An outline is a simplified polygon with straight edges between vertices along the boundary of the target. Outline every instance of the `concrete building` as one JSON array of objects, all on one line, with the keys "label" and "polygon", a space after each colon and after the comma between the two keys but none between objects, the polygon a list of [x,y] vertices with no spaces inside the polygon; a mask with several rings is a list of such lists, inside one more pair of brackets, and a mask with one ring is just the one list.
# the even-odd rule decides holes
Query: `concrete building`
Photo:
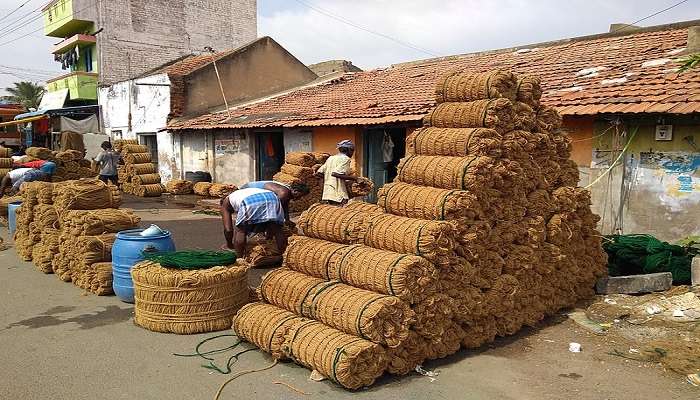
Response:
[{"label": "concrete building", "polygon": [[[169,122],[168,131],[183,134],[216,130],[227,130],[257,137],[276,135],[283,138],[282,147],[333,152],[336,141],[349,138],[359,144],[355,159],[359,172],[373,179],[378,186],[393,179],[407,132],[421,124],[421,120],[434,105],[434,85],[440,75],[454,68],[463,68],[478,71],[500,68],[541,76],[543,83],[543,103],[557,108],[564,117],[564,128],[571,135],[574,159],[581,170],[581,187],[590,185],[595,211],[603,217],[602,232],[650,233],[664,240],[675,240],[700,232],[700,170],[700,133],[700,69],[678,74],[676,60],[686,54],[700,51],[700,20],[638,29],[633,29],[504,49],[411,62],[366,72],[348,72],[335,79],[277,95],[265,101],[189,118],[178,118]],[[381,144],[387,134],[395,144],[393,161],[382,160]],[[248,146],[255,144],[258,153],[267,146],[265,142],[249,141]],[[267,170],[257,168],[255,178],[267,178]]]},{"label": "concrete building", "polygon": [[52,54],[67,72],[47,82],[48,92],[55,92],[63,89],[67,91],[66,105],[78,105],[95,104],[97,100],[97,87],[111,84],[140,75],[166,62],[203,50],[207,46],[216,49],[237,47],[257,37],[256,0],[218,0],[196,1],[170,0],[52,0],[43,9],[44,35],[61,39],[53,48]]},{"label": "concrete building", "polygon": [[138,138],[140,142],[148,145],[157,156],[159,171],[164,181],[185,176],[188,171],[209,171],[216,181],[246,182],[254,177],[256,140],[270,141],[273,151],[278,151],[277,157],[270,157],[266,167],[275,170],[281,165],[284,155],[277,147],[282,142],[281,138],[271,133],[263,139],[249,135],[244,131],[225,129],[171,133],[166,128],[168,120],[177,120],[218,110],[252,101],[306,84],[316,79],[318,76],[269,37],[263,37],[241,47],[212,54],[188,56],[145,73],[139,77],[99,88],[99,101],[101,105],[105,129],[114,138]]}]

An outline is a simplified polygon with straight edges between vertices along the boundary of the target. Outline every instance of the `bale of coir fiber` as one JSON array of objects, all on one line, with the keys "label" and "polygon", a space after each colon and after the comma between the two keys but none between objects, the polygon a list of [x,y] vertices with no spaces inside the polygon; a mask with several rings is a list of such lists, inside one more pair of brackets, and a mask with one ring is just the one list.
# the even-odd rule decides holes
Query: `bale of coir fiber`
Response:
[{"label": "bale of coir fiber", "polygon": [[330,156],[330,154],[325,152],[312,152],[311,154],[313,155],[315,160],[315,164],[324,164],[326,161]]},{"label": "bale of coir fiber", "polygon": [[13,152],[11,148],[8,148],[0,146],[0,158],[11,158]]},{"label": "bale of coir fiber", "polygon": [[284,163],[281,168],[281,172],[302,179],[302,180],[312,176],[314,172],[313,168],[309,167],[300,166],[293,164],[288,163]]},{"label": "bale of coir fiber", "polygon": [[129,209],[101,209],[97,210],[71,210],[62,214],[60,223],[63,231],[68,233],[73,236],[98,235],[105,233],[115,233],[124,230],[135,228],[141,219]]},{"label": "bale of coir fiber", "polygon": [[13,160],[10,158],[0,158],[0,170],[11,169],[13,165]]},{"label": "bale of coir fiber", "polygon": [[189,194],[193,193],[193,188],[194,184],[192,182],[185,180],[174,179],[166,183],[165,187],[167,192],[177,195],[182,194]]},{"label": "bale of coir fiber", "polygon": [[134,286],[135,310],[135,323],[147,329],[158,332],[170,332],[180,334],[189,334],[222,330],[231,328],[233,318],[238,310],[249,301],[249,291],[247,276],[249,265],[240,259],[234,264],[226,266],[217,266],[205,269],[185,270],[166,268],[155,262],[144,261],[137,264],[130,270]]},{"label": "bale of coir fiber", "polygon": [[159,184],[161,181],[161,175],[158,173],[152,173],[150,174],[136,175],[132,177],[131,182],[138,185]]},{"label": "bale of coir fiber", "polygon": [[34,217],[33,221],[40,230],[47,228],[59,229],[59,215],[57,210],[54,205],[44,204],[38,204],[34,209]]},{"label": "bale of coir fiber", "polygon": [[121,198],[116,187],[108,185],[97,179],[80,179],[82,180],[69,181],[55,187],[53,203],[60,210],[89,210],[109,208],[117,208],[121,203]]},{"label": "bale of coir fiber", "polygon": [[161,195],[164,190],[163,185],[159,183],[153,184],[143,184],[145,185],[134,184],[132,195],[133,194],[140,197],[157,197]]},{"label": "bale of coir fiber", "polygon": [[304,183],[304,180],[298,177],[290,175],[286,173],[282,172],[279,172],[274,175],[273,176],[273,181],[279,182],[282,183],[289,185],[300,184]]},{"label": "bale of coir fiber", "polygon": [[387,372],[396,375],[405,375],[414,371],[416,367],[425,361],[427,352],[428,341],[411,329],[407,339],[402,345],[395,348],[386,349],[389,360],[387,368]]},{"label": "bale of coir fiber", "polygon": [[285,163],[292,164],[297,166],[306,167],[311,167],[316,164],[317,164],[316,159],[314,153],[306,152],[290,152],[285,155]]},{"label": "bale of coir fiber", "polygon": [[540,78],[538,76],[530,75],[520,75],[517,77],[516,94],[516,101],[522,102],[527,104],[533,108],[537,108],[540,104],[540,99],[542,95],[541,82]]},{"label": "bale of coir fiber", "polygon": [[362,245],[344,245],[301,236],[293,236],[289,241],[284,258],[284,267],[312,276],[329,280],[337,280],[352,286],[382,294],[393,295],[407,302],[412,303],[427,296],[436,289],[438,274],[434,266],[423,257],[375,249]]},{"label": "bale of coir fiber", "polygon": [[209,191],[213,184],[208,182],[198,182],[194,184],[193,188],[193,192],[198,195],[203,196],[209,197],[210,196]]},{"label": "bale of coir fiber", "polygon": [[445,128],[477,128],[481,127],[494,129],[500,133],[504,133],[513,129],[513,105],[508,99],[502,98],[487,100],[478,100],[469,102],[443,103],[438,104],[423,120],[423,124],[427,126]]},{"label": "bale of coir fiber", "polygon": [[51,156],[53,155],[51,150],[47,148],[43,147],[30,147],[25,150],[25,154],[34,158],[44,160],[48,160],[53,157]]},{"label": "bale of coir fiber", "polygon": [[442,189],[399,182],[382,185],[377,194],[377,204],[387,212],[395,215],[428,220],[452,220],[463,219],[472,220],[483,215],[488,206],[470,191]]},{"label": "bale of coir fiber", "polygon": [[356,199],[355,199],[348,202],[345,206],[345,210],[353,210],[362,211],[368,213],[384,213],[384,209],[376,204],[370,203]]},{"label": "bale of coir fiber", "polygon": [[364,244],[375,248],[405,254],[412,254],[424,257],[436,264],[440,265],[453,263],[456,255],[457,241],[455,227],[449,223],[442,221],[433,221],[403,217],[386,214],[370,214],[367,219],[368,227],[364,236]]},{"label": "bale of coir fiber", "polygon": [[232,327],[235,332],[240,338],[253,344],[262,350],[270,354],[274,359],[282,359],[286,358],[283,348],[285,337],[290,328],[297,322],[301,321],[305,321],[305,319],[276,306],[259,302],[255,302],[243,306],[234,317]]},{"label": "bale of coir fiber", "polygon": [[33,246],[32,253],[32,260],[37,269],[44,273],[49,274],[53,273],[52,261],[58,251],[59,245],[59,230],[51,228],[45,228],[41,234],[41,241]]},{"label": "bale of coir fiber", "polygon": [[269,271],[262,279],[258,292],[259,297],[267,302],[304,316],[318,320],[337,329],[389,347],[399,346],[408,336],[408,327],[413,322],[414,314],[406,303],[394,296],[382,295],[343,284],[337,281],[327,281],[284,268]]},{"label": "bale of coir fiber", "polygon": [[406,153],[409,155],[429,155],[452,156],[483,155],[494,157],[499,157],[501,154],[501,136],[496,130],[485,128],[446,128],[427,127],[414,130],[406,139]]},{"label": "bale of coir fiber", "polygon": [[129,144],[123,144],[120,149],[120,151],[124,157],[128,154],[137,153],[149,153],[149,148],[145,145],[136,144],[132,143],[127,143]]},{"label": "bale of coir fiber", "polygon": [[83,153],[77,150],[67,150],[65,151],[61,151],[56,153],[54,157],[57,161],[65,162],[74,161],[78,161],[83,159]]},{"label": "bale of coir fiber", "polygon": [[209,189],[209,196],[217,198],[222,198],[227,196],[238,189],[237,185],[229,184],[225,184],[213,183]]},{"label": "bale of coir fiber", "polygon": [[285,336],[284,350],[287,356],[296,362],[313,370],[348,389],[358,389],[372,384],[387,368],[388,358],[384,349],[379,345],[352,335],[347,334],[316,321],[296,321]]},{"label": "bale of coir fiber", "polygon": [[361,197],[366,196],[371,193],[374,188],[374,182],[367,178],[363,177],[358,177],[357,180],[348,185],[348,193],[350,198]]},{"label": "bale of coir fiber", "polygon": [[422,186],[427,186],[446,189],[464,189],[481,190],[498,186],[502,181],[497,174],[492,173],[494,160],[489,157],[481,156],[452,157],[434,156],[409,156],[401,159],[397,167],[398,171],[396,181]]},{"label": "bale of coir fiber", "polygon": [[282,257],[275,241],[266,241],[250,245],[250,249],[246,251],[246,260],[251,266],[256,268],[277,265],[282,261]]},{"label": "bale of coir fiber", "polygon": [[536,111],[536,128],[538,132],[552,132],[562,127],[563,120],[560,114],[554,108],[545,105],[541,105]]},{"label": "bale of coir fiber", "polygon": [[464,71],[455,70],[441,76],[438,80],[435,91],[437,103],[450,102],[464,102],[476,100],[498,98],[506,98],[511,100],[515,100],[516,94],[516,78],[514,74],[508,71],[497,70],[479,73],[472,73]]},{"label": "bale of coir fiber", "polygon": [[351,244],[359,242],[363,240],[367,226],[367,218],[370,214],[361,210],[322,204],[315,204],[301,214],[297,223],[297,228],[301,230],[305,236],[326,240],[339,243]]},{"label": "bale of coir fiber", "polygon": [[425,355],[428,360],[443,358],[455,353],[460,349],[462,339],[465,334],[465,332],[460,325],[454,322],[450,322],[448,327],[445,329],[443,334],[438,338],[429,342],[426,347],[426,351]]},{"label": "bale of coir fiber", "polygon": [[129,175],[133,176],[138,175],[152,174],[157,173],[155,164],[151,163],[142,163],[138,164],[125,164],[125,172]]},{"label": "bale of coir fiber", "polygon": [[152,163],[152,157],[151,153],[146,152],[144,153],[128,153],[123,156],[124,162],[127,164],[137,164]]}]

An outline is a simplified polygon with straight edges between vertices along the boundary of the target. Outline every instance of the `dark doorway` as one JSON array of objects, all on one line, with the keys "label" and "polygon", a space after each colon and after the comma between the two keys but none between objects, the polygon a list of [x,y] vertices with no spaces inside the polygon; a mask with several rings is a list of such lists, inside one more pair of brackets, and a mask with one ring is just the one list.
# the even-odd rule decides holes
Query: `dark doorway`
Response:
[{"label": "dark doorway", "polygon": [[376,192],[378,188],[385,184],[393,181],[397,174],[397,168],[399,161],[405,154],[405,148],[406,128],[402,127],[375,127],[367,128],[364,133],[364,139],[365,169],[367,177],[371,179],[375,185],[374,191],[368,197],[368,201],[376,202]]},{"label": "dark doorway", "polygon": [[285,152],[282,132],[258,132],[256,135],[257,163],[257,180],[271,180],[274,174],[279,172],[284,161]]}]

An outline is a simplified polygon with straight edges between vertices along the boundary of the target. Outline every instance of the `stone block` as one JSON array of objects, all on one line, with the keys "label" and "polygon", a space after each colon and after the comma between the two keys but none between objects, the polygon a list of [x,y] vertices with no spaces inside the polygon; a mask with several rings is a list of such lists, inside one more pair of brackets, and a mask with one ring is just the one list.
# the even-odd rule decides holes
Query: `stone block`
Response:
[{"label": "stone block", "polygon": [[596,292],[599,294],[632,294],[645,293],[669,290],[672,286],[672,274],[668,272],[659,273],[601,278],[596,284]]}]

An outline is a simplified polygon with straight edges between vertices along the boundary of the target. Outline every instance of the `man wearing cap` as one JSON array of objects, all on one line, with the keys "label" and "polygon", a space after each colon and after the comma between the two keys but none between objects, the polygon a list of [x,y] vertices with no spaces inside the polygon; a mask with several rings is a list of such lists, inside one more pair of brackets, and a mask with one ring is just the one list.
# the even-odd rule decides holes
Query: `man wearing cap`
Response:
[{"label": "man wearing cap", "polygon": [[351,158],[354,152],[355,147],[352,141],[348,140],[343,140],[337,144],[338,154],[329,157],[325,163],[318,169],[317,174],[323,176],[324,181],[322,201],[326,203],[340,205],[346,203],[349,198],[346,182],[353,182],[359,179],[355,176],[349,175],[351,162]]},{"label": "man wearing cap", "polygon": [[56,168],[56,164],[50,161],[43,163],[39,169],[29,168],[19,168],[9,171],[5,176],[0,183],[0,197],[2,197],[7,187],[11,185],[11,192],[14,193],[18,191],[22,183],[34,181],[48,181],[53,174]]}]

